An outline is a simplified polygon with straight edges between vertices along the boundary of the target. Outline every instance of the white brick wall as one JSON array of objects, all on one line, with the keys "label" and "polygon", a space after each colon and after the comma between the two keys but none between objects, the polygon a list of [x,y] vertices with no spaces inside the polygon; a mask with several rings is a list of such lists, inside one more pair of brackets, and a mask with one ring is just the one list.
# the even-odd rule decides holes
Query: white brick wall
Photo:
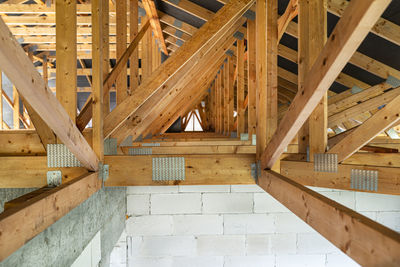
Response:
[{"label": "white brick wall", "polygon": [[[358,266],[357,264],[273,198],[255,185],[222,185],[218,186],[180,186],[128,187],[126,232],[113,251],[111,266],[145,266],[170,267],[197,266],[218,267],[299,266]],[[400,232],[400,197],[320,188],[311,188],[332,199],[369,217],[395,230]]]}]

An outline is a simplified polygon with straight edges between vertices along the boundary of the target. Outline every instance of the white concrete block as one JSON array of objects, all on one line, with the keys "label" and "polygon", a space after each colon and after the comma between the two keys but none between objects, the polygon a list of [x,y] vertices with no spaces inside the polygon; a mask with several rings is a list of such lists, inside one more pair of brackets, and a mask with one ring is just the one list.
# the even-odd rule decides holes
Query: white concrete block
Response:
[{"label": "white concrete block", "polygon": [[159,194],[151,195],[151,214],[201,214],[201,193],[180,193],[178,194]]},{"label": "white concrete block", "polygon": [[196,241],[194,236],[150,236],[146,237],[143,237],[143,242],[138,251],[138,254],[141,256],[163,257],[168,256],[195,256],[196,252]]},{"label": "white concrete block", "polygon": [[230,192],[230,185],[181,185],[183,186],[179,186],[179,192],[188,192],[186,193],[193,192],[199,192],[203,193],[208,192]]},{"label": "white concrete block", "polygon": [[292,233],[287,233],[285,234],[279,234],[257,235],[248,235],[246,241],[246,251],[247,255],[256,255],[279,254],[296,254],[296,234]]},{"label": "white concrete block", "polygon": [[127,195],[127,213],[129,216],[146,215],[150,213],[150,194],[144,194],[142,195]]},{"label": "white concrete block", "polygon": [[224,234],[257,234],[274,233],[275,229],[274,222],[274,216],[265,214],[225,214],[224,217]]},{"label": "white concrete block", "polygon": [[315,230],[295,215],[296,214],[290,213],[277,213],[273,215],[275,216],[275,221],[276,233],[313,233],[316,231]]},{"label": "white concrete block", "polygon": [[204,193],[202,198],[203,202],[203,213],[212,213],[210,214],[217,213],[253,213],[253,193],[237,193],[233,194],[227,193]]},{"label": "white concrete block", "polygon": [[291,212],[287,208],[269,194],[265,192],[261,193],[255,193],[254,196],[254,212],[257,213],[281,212]]},{"label": "white concrete block", "polygon": [[91,266],[93,267],[97,267],[101,259],[101,234],[99,230],[91,242]]},{"label": "white concrete block", "polygon": [[377,215],[377,221],[385,226],[394,230],[400,232],[400,212],[378,212]]},{"label": "white concrete block", "polygon": [[355,192],[351,191],[342,191],[338,192],[337,191],[333,192],[319,192],[323,195],[347,207],[354,210],[355,208]]},{"label": "white concrete block", "polygon": [[245,192],[254,193],[258,193],[265,192],[261,187],[256,184],[250,184],[248,185],[231,185],[231,192],[235,193],[236,192],[241,192],[241,193]]},{"label": "white concrete block", "polygon": [[338,252],[339,250],[327,240],[322,236],[318,233],[301,233],[297,235],[297,254],[322,254]]},{"label": "white concrete block", "polygon": [[337,266],[344,267],[357,267],[361,266],[348,256],[342,252],[340,251],[339,253],[327,254],[326,257],[326,267],[339,267]]},{"label": "white concrete block", "polygon": [[332,189],[330,188],[316,187],[310,186],[306,186],[310,189],[316,192],[326,192],[341,191],[339,190]]},{"label": "white concrete block", "polygon": [[292,233],[286,233],[282,234],[274,234],[270,235],[271,243],[271,253],[276,254],[295,254],[296,252],[296,234]]},{"label": "white concrete block", "polygon": [[174,257],[173,260],[173,267],[220,267],[224,267],[224,257],[222,256],[217,256],[213,257],[207,256],[203,256],[201,257]]},{"label": "white concrete block", "polygon": [[118,245],[114,247],[110,255],[110,266],[118,266],[124,264],[122,265],[126,266],[126,246],[122,246]]},{"label": "white concrete block", "polygon": [[223,234],[223,215],[173,215],[173,235],[214,235]]},{"label": "white concrete block", "polygon": [[225,262],[224,267],[270,267],[275,265],[275,256],[273,255],[264,255],[262,256],[226,256],[225,258]]},{"label": "white concrete block", "polygon": [[91,259],[92,261],[91,254],[91,244],[89,243],[78,257],[73,263],[71,266],[72,267],[76,267],[91,266]]},{"label": "white concrete block", "polygon": [[245,253],[245,236],[229,235],[218,235],[214,236],[201,236],[197,237],[197,254],[200,256],[211,256],[244,255]]},{"label": "white concrete block", "polygon": [[128,261],[136,257],[140,257],[140,249],[142,246],[144,241],[142,236],[127,236],[126,247],[125,252],[126,256],[125,256]]},{"label": "white concrete block", "polygon": [[400,211],[400,196],[395,195],[391,195],[377,194],[360,192],[356,192],[356,210],[359,211]]},{"label": "white concrete block", "polygon": [[276,263],[275,267],[318,267],[325,266],[325,255],[289,255],[280,254],[276,255]]},{"label": "white concrete block", "polygon": [[154,236],[163,235],[171,235],[173,232],[173,225],[172,216],[166,215],[153,215],[149,216],[140,216],[130,217],[126,222],[126,226],[127,234],[131,236],[145,236],[150,235]]},{"label": "white concrete block", "polygon": [[170,257],[135,257],[129,261],[127,267],[172,267],[172,258]]},{"label": "white concrete block", "polygon": [[127,193],[128,195],[133,194],[149,194],[168,193],[178,193],[179,188],[177,187],[179,186],[130,186],[128,187],[127,188]]},{"label": "white concrete block", "polygon": [[127,263],[121,263],[117,262],[119,263],[115,262],[110,262],[110,265],[108,266],[113,267],[127,267]]},{"label": "white concrete block", "polygon": [[259,234],[255,234],[257,235],[247,235],[246,238],[246,255],[264,255],[271,254],[271,239],[270,234],[263,234],[265,235]]}]

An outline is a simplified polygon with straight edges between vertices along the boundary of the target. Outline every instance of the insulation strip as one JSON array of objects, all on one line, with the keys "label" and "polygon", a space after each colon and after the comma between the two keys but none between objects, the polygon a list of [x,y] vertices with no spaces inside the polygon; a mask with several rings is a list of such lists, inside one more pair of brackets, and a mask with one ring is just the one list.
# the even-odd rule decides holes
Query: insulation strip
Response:
[{"label": "insulation strip", "polygon": [[178,28],[181,28],[182,26],[182,21],[175,19],[173,23],[174,26]]},{"label": "insulation strip", "polygon": [[400,86],[400,80],[395,77],[391,76],[388,76],[387,81],[386,79],[386,83],[388,83],[390,85],[394,88],[396,88]]},{"label": "insulation strip", "polygon": [[166,181],[185,180],[185,162],[184,157],[157,157],[152,159],[152,181]]},{"label": "insulation strip", "polygon": [[357,86],[353,86],[351,89],[351,93],[354,94],[356,94],[362,91],[363,91],[363,89]]},{"label": "insulation strip", "polygon": [[244,17],[250,20],[255,20],[255,16],[256,16],[254,11],[253,11],[249,9],[250,10],[248,10],[243,14],[243,18]]},{"label": "insulation strip", "polygon": [[244,34],[241,32],[238,31],[234,33],[233,36],[234,37],[240,40],[242,40],[244,38]]}]

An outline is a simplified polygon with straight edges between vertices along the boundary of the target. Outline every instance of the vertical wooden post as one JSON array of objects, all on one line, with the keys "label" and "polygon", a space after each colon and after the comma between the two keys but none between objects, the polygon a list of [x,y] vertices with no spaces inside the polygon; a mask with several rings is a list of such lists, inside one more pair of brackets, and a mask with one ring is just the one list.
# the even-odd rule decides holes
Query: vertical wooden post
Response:
[{"label": "vertical wooden post", "polygon": [[215,81],[216,99],[216,132],[219,133],[220,133],[220,89],[219,74],[217,74]]},{"label": "vertical wooden post", "polygon": [[77,20],[76,5],[77,1],[63,0],[56,0],[56,94],[57,98],[61,103],[74,123],[76,121],[77,103],[77,49],[76,45],[77,37]]},{"label": "vertical wooden post", "polygon": [[[116,50],[117,62],[121,58],[127,47],[127,0],[117,0],[116,3],[116,29],[117,45]],[[116,80],[116,99],[117,105],[123,101],[127,96],[127,66],[125,65],[122,69]]]},{"label": "vertical wooden post", "polygon": [[234,130],[234,125],[235,121],[234,114],[234,61],[231,56],[229,57],[228,57],[229,77],[229,105],[228,103],[229,111],[228,110],[229,118],[229,130],[228,134],[230,135]]},{"label": "vertical wooden post", "polygon": [[229,63],[227,58],[224,64],[224,102],[223,106],[224,110],[224,133],[225,135],[229,135],[229,88],[230,84],[229,79]]},{"label": "vertical wooden post", "polygon": [[[139,68],[138,63],[138,51],[139,51],[138,47],[137,47],[132,54],[130,58],[129,64],[130,66],[130,93],[134,92],[138,86],[139,75],[138,68]],[[138,33],[138,0],[131,0],[130,3],[130,40],[132,41]]]},{"label": "vertical wooden post", "polygon": [[141,60],[142,76],[142,81],[144,80],[151,75],[152,70],[151,45],[151,39],[152,33],[150,28],[149,28],[144,36],[142,40],[142,56]]},{"label": "vertical wooden post", "polygon": [[[322,50],[327,39],[327,5],[326,0],[312,0],[308,1],[299,1],[299,51],[298,80],[299,90],[303,90],[304,80],[316,59]],[[310,116],[308,122],[308,129],[304,129],[307,125],[303,127],[303,131],[300,131],[301,152],[304,152],[304,147],[306,144],[307,138],[306,134],[308,131],[309,139],[309,143],[310,161],[313,161],[313,157],[314,153],[324,153],[327,145],[327,95],[326,94]]]},{"label": "vertical wooden post", "polygon": [[244,39],[239,40],[238,38],[237,43],[237,103],[237,133],[240,138],[240,134],[245,132],[245,121],[244,98],[244,63]]},{"label": "vertical wooden post", "polygon": [[43,61],[42,65],[43,63],[42,69],[43,67],[43,79],[46,85],[48,85],[48,65],[47,56],[43,56]]},{"label": "vertical wooden post", "polygon": [[256,34],[257,90],[257,158],[260,158],[277,127],[277,51],[277,0],[265,1],[267,0],[257,0],[256,9]]},{"label": "vertical wooden post", "polygon": [[103,26],[102,21],[103,13],[102,6],[105,1],[103,0],[92,0],[91,5],[92,3],[92,90],[93,100],[92,111],[93,115],[92,119],[93,129],[93,149],[100,161],[103,161],[104,153],[103,121],[103,78],[104,74],[102,68],[104,63],[103,60]]},{"label": "vertical wooden post", "polygon": [[20,115],[19,108],[20,110],[19,96],[18,91],[17,91],[15,86],[13,86],[13,129],[19,129],[20,124],[19,119],[19,113]]},{"label": "vertical wooden post", "polygon": [[3,129],[3,95],[2,78],[2,73],[0,70],[0,129]]},{"label": "vertical wooden post", "polygon": [[[102,0],[102,17],[101,21],[102,25],[102,43],[103,47],[102,48],[102,52],[103,56],[102,61],[103,83],[107,76],[108,76],[110,67],[109,36],[109,0]],[[108,92],[103,98],[104,105],[103,110],[104,116],[106,116],[110,111],[110,92]]]},{"label": "vertical wooden post", "polygon": [[219,81],[220,85],[220,99],[219,103],[220,109],[220,133],[223,134],[224,134],[224,86],[225,88],[224,79],[224,65],[222,65],[220,69]]},{"label": "vertical wooden post", "polygon": [[248,83],[247,81],[248,89],[248,130],[249,138],[252,138],[252,134],[256,134],[257,119],[256,114],[256,89],[257,85],[256,80],[256,25],[254,20],[247,19],[247,52],[248,74]]},{"label": "vertical wooden post", "polygon": [[215,129],[215,83],[212,83],[210,87],[210,93],[209,104],[208,102],[210,109],[210,118],[211,130],[215,131],[216,127]]}]

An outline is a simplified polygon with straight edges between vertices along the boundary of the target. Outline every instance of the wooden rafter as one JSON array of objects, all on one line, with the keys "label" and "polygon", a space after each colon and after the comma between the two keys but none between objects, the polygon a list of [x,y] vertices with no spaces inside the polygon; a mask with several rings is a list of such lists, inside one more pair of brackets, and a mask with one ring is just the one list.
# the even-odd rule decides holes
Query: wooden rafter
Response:
[{"label": "wooden rafter", "polygon": [[[98,170],[98,159],[89,145],[74,124],[62,106],[53,94],[48,88],[28,57],[10,32],[8,28],[2,20],[0,20],[0,55],[2,59],[0,62],[0,69],[3,69],[8,78],[15,84],[19,92],[37,113],[56,134],[58,138],[62,141],[84,166],[91,170]],[[25,76],[20,74],[25,72]],[[42,103],[48,103],[46,106]]]},{"label": "wooden rafter", "polygon": [[297,183],[292,180],[272,171],[262,171],[262,175],[258,181],[258,185],[271,195],[313,228],[337,247],[360,264],[367,266],[395,266],[400,264],[400,258],[398,252],[400,249],[400,234],[340,204]]},{"label": "wooden rafter", "polygon": [[338,154],[338,162],[341,162],[349,157],[369,142],[380,133],[386,129],[391,127],[397,124],[400,120],[400,115],[398,111],[400,104],[400,95],[391,100],[387,105],[358,127],[338,143],[329,150],[329,154],[330,153]]},{"label": "wooden rafter", "polygon": [[262,157],[262,168],[271,168],[283,152],[285,148],[295,136],[300,128],[304,123],[333,82],[340,71],[346,64],[374,24],[386,8],[391,1],[358,0],[351,2],[343,16],[337,24],[323,50],[319,56],[305,79],[304,86],[307,90],[299,92],[296,96],[267,147]]},{"label": "wooden rafter", "polygon": [[0,216],[0,248],[0,261],[2,261],[38,234],[65,215],[84,201],[101,188],[101,180],[98,179],[97,173],[93,173],[84,175],[62,185],[58,187],[46,190],[40,189],[42,192],[36,196],[13,207],[6,209]]},{"label": "wooden rafter", "polygon": [[204,56],[201,51],[205,52],[215,45],[215,41],[219,39],[224,32],[236,22],[245,11],[249,8],[253,1],[238,1],[234,0],[220,10],[213,20],[208,22],[199,29],[194,36],[155,71],[141,84],[136,93],[134,93],[118,106],[105,118],[105,136],[108,136],[120,127],[137,109],[143,102],[162,86],[163,90],[171,89],[164,85],[168,81],[176,79],[175,81],[179,80],[194,63],[197,60]]},{"label": "wooden rafter", "polygon": [[155,5],[154,1],[152,0],[143,0],[142,2],[145,10],[148,15],[153,31],[154,34],[156,38],[159,42],[160,47],[165,55],[168,55],[168,51],[165,42],[163,35],[162,29],[160,23]]},{"label": "wooden rafter", "polygon": [[278,20],[278,41],[281,39],[288,26],[290,21],[291,21],[297,16],[298,12],[298,4],[299,0],[290,0],[286,9],[284,13]]}]

